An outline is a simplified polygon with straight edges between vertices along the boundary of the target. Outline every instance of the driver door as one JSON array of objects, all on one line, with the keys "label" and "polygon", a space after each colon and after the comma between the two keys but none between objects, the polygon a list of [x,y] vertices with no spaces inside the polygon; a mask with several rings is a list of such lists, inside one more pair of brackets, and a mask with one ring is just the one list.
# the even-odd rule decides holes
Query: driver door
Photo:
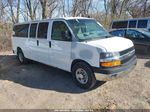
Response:
[{"label": "driver door", "polygon": [[145,36],[141,33],[137,31],[133,30],[127,30],[126,35],[126,37],[130,39],[134,42],[135,48],[137,51],[141,52],[145,51],[143,52],[146,52],[148,45],[148,43],[146,42],[148,42]]}]

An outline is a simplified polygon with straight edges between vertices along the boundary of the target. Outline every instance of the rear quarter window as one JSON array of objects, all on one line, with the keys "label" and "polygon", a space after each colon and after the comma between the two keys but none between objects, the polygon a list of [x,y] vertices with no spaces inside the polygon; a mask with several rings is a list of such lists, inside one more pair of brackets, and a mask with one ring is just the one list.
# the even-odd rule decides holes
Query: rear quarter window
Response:
[{"label": "rear quarter window", "polygon": [[22,37],[27,38],[28,36],[28,34],[29,24],[24,24],[20,25],[15,25],[13,29],[14,33],[14,35],[12,36],[17,37]]}]

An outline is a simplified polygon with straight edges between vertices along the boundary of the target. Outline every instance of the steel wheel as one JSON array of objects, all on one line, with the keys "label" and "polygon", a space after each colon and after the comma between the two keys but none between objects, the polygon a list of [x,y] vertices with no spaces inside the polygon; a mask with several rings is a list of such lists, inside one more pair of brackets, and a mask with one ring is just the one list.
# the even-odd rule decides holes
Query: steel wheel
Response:
[{"label": "steel wheel", "polygon": [[88,75],[84,69],[80,68],[79,67],[76,71],[76,79],[82,84],[86,84],[88,81]]}]

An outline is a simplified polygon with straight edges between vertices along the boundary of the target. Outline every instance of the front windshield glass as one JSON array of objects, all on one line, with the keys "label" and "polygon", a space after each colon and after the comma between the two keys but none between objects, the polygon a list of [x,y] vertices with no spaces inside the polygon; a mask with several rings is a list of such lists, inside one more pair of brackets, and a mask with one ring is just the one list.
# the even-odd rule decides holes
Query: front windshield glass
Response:
[{"label": "front windshield glass", "polygon": [[96,39],[100,39],[105,38],[110,36],[110,34],[99,24],[94,20],[90,19],[74,19],[72,20],[68,20],[68,22],[74,33],[77,38],[81,41],[91,40]]}]

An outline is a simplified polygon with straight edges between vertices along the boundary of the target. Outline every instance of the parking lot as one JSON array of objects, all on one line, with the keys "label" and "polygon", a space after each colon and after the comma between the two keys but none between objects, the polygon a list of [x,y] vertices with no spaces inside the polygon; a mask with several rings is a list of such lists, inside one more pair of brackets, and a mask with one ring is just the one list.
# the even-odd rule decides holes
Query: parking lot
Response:
[{"label": "parking lot", "polygon": [[138,59],[138,63],[135,69],[129,74],[122,78],[107,82],[102,82],[98,80],[95,88],[91,90],[84,90],[79,88],[72,82],[72,78],[70,73],[61,70],[45,65],[35,62],[31,62],[30,64],[22,65],[21,66],[14,55],[9,55],[1,54],[0,57],[0,109],[23,109],[28,108],[32,109],[36,108],[41,109],[84,109],[102,108],[119,109],[150,109],[150,56],[144,55],[137,55]]}]

